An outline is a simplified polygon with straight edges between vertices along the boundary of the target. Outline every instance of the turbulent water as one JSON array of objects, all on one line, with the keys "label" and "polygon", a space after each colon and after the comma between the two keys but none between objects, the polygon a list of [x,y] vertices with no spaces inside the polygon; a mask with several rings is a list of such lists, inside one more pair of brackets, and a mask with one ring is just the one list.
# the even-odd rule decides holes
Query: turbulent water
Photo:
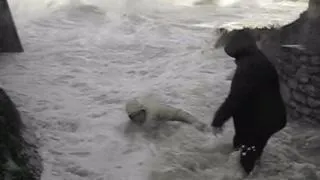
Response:
[{"label": "turbulent water", "polygon": [[[225,78],[234,68],[234,64],[222,50],[211,48],[217,38],[213,29],[231,22],[238,22],[262,24],[278,23],[282,24],[295,19],[306,7],[306,2],[239,1],[233,0],[217,2],[203,1],[201,6],[193,5],[193,1],[173,0],[93,0],[89,1],[65,0],[9,0],[14,17],[25,52],[20,54],[1,56],[0,84],[9,92],[22,114],[29,117],[29,122],[37,127],[36,133],[41,141],[40,153],[44,160],[43,180],[174,180],[182,179],[192,180],[227,180],[240,179],[241,173],[237,160],[238,152],[231,152],[231,141],[233,133],[231,121],[227,126],[221,137],[214,137],[210,134],[202,133],[191,127],[180,124],[165,124],[151,134],[138,127],[131,126],[123,108],[126,101],[134,97],[148,96],[188,111],[205,123],[210,123],[214,111],[227,94],[230,82]],[[307,125],[290,124],[287,128],[272,139],[267,146],[260,165],[248,179],[284,180],[320,179],[319,162],[320,139],[319,130]]]}]

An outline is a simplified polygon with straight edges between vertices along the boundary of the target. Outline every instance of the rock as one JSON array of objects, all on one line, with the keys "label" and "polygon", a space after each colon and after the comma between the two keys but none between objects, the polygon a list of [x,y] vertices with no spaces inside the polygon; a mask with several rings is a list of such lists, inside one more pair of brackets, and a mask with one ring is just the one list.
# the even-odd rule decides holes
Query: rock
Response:
[{"label": "rock", "polygon": [[299,79],[300,82],[306,84],[310,81],[309,80],[308,76],[300,76]]},{"label": "rock", "polygon": [[309,65],[305,67],[306,71],[309,75],[320,75],[320,67],[318,66],[309,66]]},{"label": "rock", "polygon": [[[296,74],[297,70],[297,67],[292,64],[280,64],[284,66],[285,67],[281,67],[283,71],[284,74],[292,78]],[[279,64],[278,64],[279,66],[281,65]],[[281,74],[280,76],[282,76]]]},{"label": "rock", "polygon": [[302,114],[297,111],[293,110],[292,110],[290,111],[289,112],[289,117],[293,120],[299,120],[302,116]]},{"label": "rock", "polygon": [[320,116],[320,108],[316,109],[313,109],[313,114],[316,116]]},{"label": "rock", "polygon": [[31,140],[32,134],[32,130],[28,130],[22,121],[20,114],[17,109],[15,105],[4,90],[0,88],[0,179],[6,179],[10,177],[13,180],[17,179],[30,180],[36,180],[40,179],[41,172],[42,170],[41,159],[39,155],[35,146]]},{"label": "rock", "polygon": [[0,3],[0,52],[23,52],[23,48],[20,41],[16,27],[16,26],[12,17],[9,6],[7,0],[1,0]]},{"label": "rock", "polygon": [[320,64],[320,56],[312,56],[311,59],[311,64],[317,66],[319,66]]},{"label": "rock", "polygon": [[302,93],[297,91],[293,91],[292,94],[294,99],[298,102],[304,104],[306,104],[307,98],[307,96],[306,95]]},{"label": "rock", "polygon": [[301,114],[305,115],[309,115],[312,111],[312,109],[304,105],[299,105],[295,107],[297,108],[297,109]]},{"label": "rock", "polygon": [[320,99],[316,99],[311,97],[308,97],[307,102],[308,100],[308,105],[312,108],[320,108]]},{"label": "rock", "polygon": [[293,108],[294,109],[298,106],[296,102],[296,101],[291,99],[288,103],[289,107]]},{"label": "rock", "polygon": [[300,57],[300,61],[303,63],[309,62],[308,61],[308,59],[309,57],[305,55],[301,55]]},{"label": "rock", "polygon": [[317,88],[320,88],[320,77],[319,77],[315,75],[314,74],[311,78],[311,84]]},{"label": "rock", "polygon": [[294,79],[289,79],[287,83],[288,83],[288,86],[292,89],[296,89],[298,86],[298,82]]},{"label": "rock", "polygon": [[299,85],[298,89],[305,94],[308,94],[306,95],[311,96],[315,98],[320,98],[320,94],[319,90],[316,89],[313,85],[309,84],[305,85]]}]

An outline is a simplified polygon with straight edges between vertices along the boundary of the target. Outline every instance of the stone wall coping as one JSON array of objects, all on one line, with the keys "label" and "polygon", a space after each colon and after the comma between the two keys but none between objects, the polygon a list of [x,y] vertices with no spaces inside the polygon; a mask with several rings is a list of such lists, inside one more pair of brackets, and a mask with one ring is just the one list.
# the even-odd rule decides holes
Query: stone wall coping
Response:
[{"label": "stone wall coping", "polygon": [[296,53],[298,53],[302,55],[315,56],[320,56],[320,53],[318,52],[314,52],[309,50],[302,45],[300,44],[287,44],[285,45],[281,45],[281,50],[285,52]]}]

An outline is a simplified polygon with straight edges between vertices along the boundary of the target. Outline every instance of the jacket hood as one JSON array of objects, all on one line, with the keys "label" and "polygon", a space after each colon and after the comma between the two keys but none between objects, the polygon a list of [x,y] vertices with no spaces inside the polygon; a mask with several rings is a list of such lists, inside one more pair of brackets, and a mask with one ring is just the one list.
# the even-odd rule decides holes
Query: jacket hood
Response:
[{"label": "jacket hood", "polygon": [[225,52],[230,56],[234,58],[237,58],[243,56],[249,55],[254,53],[258,51],[258,47],[257,47],[255,38],[247,31],[243,30],[236,30],[231,36],[229,40],[226,44],[224,48]]}]

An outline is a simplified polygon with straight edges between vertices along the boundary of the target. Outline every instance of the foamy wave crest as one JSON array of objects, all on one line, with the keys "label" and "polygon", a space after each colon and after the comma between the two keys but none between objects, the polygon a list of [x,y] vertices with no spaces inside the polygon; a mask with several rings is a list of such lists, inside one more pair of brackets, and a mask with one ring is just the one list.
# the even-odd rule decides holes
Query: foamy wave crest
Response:
[{"label": "foamy wave crest", "polygon": [[[239,151],[233,151],[231,145],[233,132],[230,127],[219,139],[214,137],[210,134],[203,134],[187,126],[181,128],[177,133],[170,137],[164,142],[158,144],[158,156],[154,159],[149,179],[156,180],[179,179],[190,180],[198,179],[205,180],[209,179],[222,180],[238,180],[243,179],[245,175],[239,163]],[[315,179],[319,178],[319,171],[315,164],[305,161],[301,161],[302,155],[290,145],[287,144],[288,139],[293,138],[285,130],[271,139],[266,148],[260,163],[258,163],[254,170],[247,178],[252,180],[261,179],[271,180],[276,179],[285,179],[289,178],[296,180],[306,177],[309,179]]]},{"label": "foamy wave crest", "polygon": [[139,11],[144,10],[144,11],[156,8],[160,8],[169,3],[165,0],[157,0],[153,1],[147,0],[27,0],[23,1],[15,0],[8,0],[10,7],[12,10],[13,15],[18,22],[23,22],[28,21],[33,19],[42,18],[47,15],[55,11],[59,10],[63,8],[71,8],[83,6],[87,6],[94,7],[101,10],[109,13],[110,14],[114,13],[121,14],[134,11],[138,12]]},{"label": "foamy wave crest", "polygon": [[238,162],[239,156],[239,152],[232,152],[231,140],[232,136],[231,129],[228,130],[228,133],[224,133],[225,135],[217,138],[213,137],[211,133],[207,134],[198,131],[191,127],[185,126],[167,140],[159,145],[159,156],[154,161],[149,179],[164,180],[175,178],[176,179],[184,179],[188,180],[201,179],[210,179],[221,180],[227,178],[236,180],[242,178],[244,174]]}]

